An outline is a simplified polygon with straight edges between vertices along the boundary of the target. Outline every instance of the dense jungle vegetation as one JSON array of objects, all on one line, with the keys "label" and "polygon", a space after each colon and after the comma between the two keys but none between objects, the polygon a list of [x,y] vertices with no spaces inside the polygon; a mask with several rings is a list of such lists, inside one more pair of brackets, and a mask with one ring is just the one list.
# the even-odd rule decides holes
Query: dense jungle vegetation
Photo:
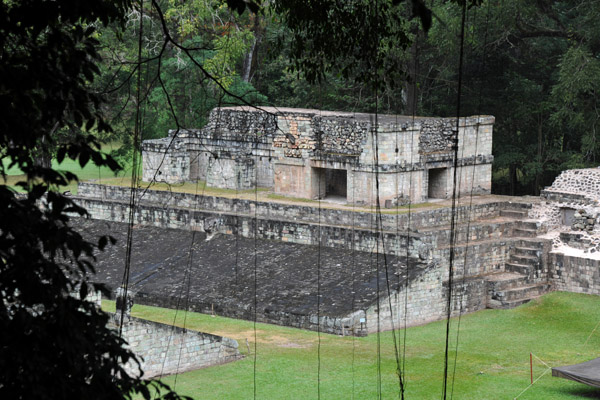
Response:
[{"label": "dense jungle vegetation", "polygon": [[[352,111],[444,116],[456,116],[461,22],[461,8],[456,2],[431,1],[430,29],[423,31],[422,13],[409,2],[380,2],[378,10],[365,1],[341,2],[261,2],[258,14],[246,7],[241,14],[230,9],[223,0],[164,1],[146,2],[144,13],[142,65],[136,64],[140,11],[133,8],[128,17],[128,29],[118,36],[110,28],[101,30],[99,38],[103,46],[99,87],[110,97],[107,113],[112,116],[117,140],[128,143],[133,125],[132,75],[138,67],[143,69],[144,138],[160,138],[176,127],[201,128],[210,109],[218,105],[253,104]],[[600,85],[600,26],[598,2],[536,0],[470,1],[466,10],[461,105],[461,115],[491,114],[496,117],[494,140],[494,192],[505,194],[536,194],[564,169],[595,166],[600,153],[596,132],[599,117],[596,93]]]}]

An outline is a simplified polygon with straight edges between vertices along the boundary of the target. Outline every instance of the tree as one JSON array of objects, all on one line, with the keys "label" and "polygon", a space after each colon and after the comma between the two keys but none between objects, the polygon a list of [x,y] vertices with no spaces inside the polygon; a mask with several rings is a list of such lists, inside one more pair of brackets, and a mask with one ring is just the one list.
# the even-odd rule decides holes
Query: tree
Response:
[{"label": "tree", "polygon": [[[563,170],[569,168],[592,166],[600,156],[596,135],[597,115],[595,107],[597,89],[600,82],[597,59],[600,50],[598,14],[600,10],[596,2],[542,0],[530,2],[514,0],[500,2],[491,0],[468,12],[463,81],[463,115],[490,113],[495,115],[494,138],[494,170],[493,187],[495,192],[510,194],[537,194]],[[419,82],[421,90],[421,114],[450,115],[455,111],[449,106],[456,99],[457,66],[458,46],[455,34],[460,17],[456,9],[442,2],[435,2],[432,12],[446,23],[433,25],[427,41],[423,41],[419,53],[425,58],[420,60],[422,73]]]},{"label": "tree", "polygon": [[133,77],[138,68],[142,70],[141,83],[143,89],[140,104],[144,111],[143,139],[159,138],[167,135],[169,129],[202,127],[206,122],[209,111],[218,105],[243,104],[244,100],[256,104],[266,101],[247,80],[242,79],[243,61],[251,50],[255,39],[251,28],[253,24],[249,15],[236,16],[223,0],[195,0],[191,1],[167,0],[168,1],[145,2],[142,38],[142,63],[137,63],[137,45],[140,13],[132,10],[128,19],[128,29],[123,33],[104,28],[101,33],[102,52],[101,76],[97,85],[98,90],[107,93],[111,103],[106,112],[115,128],[105,139],[118,141],[124,144],[119,150],[120,160],[129,160],[133,149],[129,132],[134,125],[134,112],[137,106],[131,95],[137,83]]},{"label": "tree", "polygon": [[[109,131],[109,127],[102,117],[102,98],[90,90],[90,84],[98,73],[96,26],[114,23],[121,26],[131,5],[129,0],[109,0],[82,2],[77,0],[45,1],[22,0],[0,2],[0,39],[2,47],[0,70],[0,105],[4,113],[0,123],[0,171],[4,178],[7,167],[18,166],[27,178],[19,184],[25,193],[21,194],[4,184],[0,185],[0,362],[0,397],[8,399],[107,399],[130,398],[136,392],[150,398],[149,385],[138,377],[128,375],[122,368],[123,363],[136,357],[123,347],[123,340],[106,326],[108,316],[83,299],[89,291],[103,288],[87,281],[93,270],[93,251],[107,245],[109,238],[102,236],[97,244],[87,242],[69,226],[69,214],[85,215],[85,211],[55,189],[76,178],[73,174],[60,172],[35,162],[35,149],[57,143],[57,156],[59,161],[66,157],[77,159],[82,166],[90,161],[117,170],[118,166],[113,159],[99,151],[99,144],[90,131]],[[64,144],[56,142],[54,134],[63,128],[74,132]],[[169,391],[165,398],[179,398]],[[150,386],[163,387],[159,382],[151,382]]]}]

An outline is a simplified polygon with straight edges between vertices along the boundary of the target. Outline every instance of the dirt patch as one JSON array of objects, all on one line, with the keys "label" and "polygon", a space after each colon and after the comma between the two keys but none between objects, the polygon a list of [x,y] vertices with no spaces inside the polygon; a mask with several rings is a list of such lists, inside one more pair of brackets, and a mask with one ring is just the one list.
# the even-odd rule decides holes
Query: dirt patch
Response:
[{"label": "dirt patch", "polygon": [[[315,340],[294,340],[290,337],[278,335],[271,335],[263,330],[257,330],[256,335],[257,343],[274,345],[278,347],[289,348],[309,348]],[[246,339],[250,343],[254,343],[254,336],[255,338],[254,330],[249,330],[240,332],[236,331],[219,330],[217,331],[211,331],[210,334],[232,338],[238,341],[241,346],[245,346]]]}]

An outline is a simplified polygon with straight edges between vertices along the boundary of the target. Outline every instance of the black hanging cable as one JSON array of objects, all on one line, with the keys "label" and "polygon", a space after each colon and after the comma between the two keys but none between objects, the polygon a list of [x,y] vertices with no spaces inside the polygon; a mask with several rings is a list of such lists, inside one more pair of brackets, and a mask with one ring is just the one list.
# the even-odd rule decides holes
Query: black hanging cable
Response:
[{"label": "black hanging cable", "polygon": [[[137,186],[139,177],[138,174],[138,165],[139,161],[138,152],[140,149],[140,142],[142,125],[141,114],[141,69],[142,49],[143,27],[143,0],[140,0],[140,17],[138,39],[138,53],[137,57],[139,69],[138,67],[136,90],[136,108],[134,132],[132,162],[133,166],[130,190],[127,237],[126,242],[126,248],[125,265],[122,280],[123,294],[123,303],[127,303],[127,299],[129,287],[129,281],[131,261],[133,230],[135,215],[135,209]],[[126,304],[121,309],[119,325],[119,335],[122,335]]]},{"label": "black hanging cable", "polygon": [[[321,190],[323,183],[322,181],[324,172],[326,171],[320,170],[317,177],[318,183],[318,238],[317,236],[318,243],[317,266],[317,333],[318,337],[317,356],[317,398],[321,399],[321,319],[321,311],[320,313],[321,305],[321,236],[322,232],[321,221]],[[322,99],[321,84],[319,84],[319,110],[320,116],[322,119]],[[320,146],[319,157],[320,161],[322,161],[322,137],[319,141]],[[326,195],[326,188],[327,182],[325,178],[324,186],[325,188],[323,195]]]},{"label": "black hanging cable", "polygon": [[[351,302],[352,310],[352,315],[355,315],[356,309],[356,265],[355,242],[355,194],[355,175],[353,171],[352,176],[352,197],[353,201],[352,206],[352,226],[351,249],[351,268],[352,290],[352,298]],[[355,358],[356,332],[353,330],[352,339],[352,399],[354,400],[355,392]]]},{"label": "black hanging cable", "polygon": [[[469,208],[466,232],[467,232],[464,254],[462,283],[463,289],[461,293],[460,308],[457,325],[456,343],[454,364],[452,376],[451,394],[449,398],[453,398],[455,378],[456,374],[458,351],[460,330],[463,311],[462,303],[463,299],[466,273],[466,268],[468,257],[468,253],[470,234],[469,235],[473,203],[473,197],[475,173],[477,162],[477,153],[478,149],[480,121],[482,104],[482,93],[483,89],[481,83],[478,90],[477,121],[475,147],[471,180],[471,186],[469,198]],[[490,10],[490,1],[487,4],[484,40],[484,49],[487,47]],[[482,73],[486,64],[484,55],[482,55],[483,60],[480,64],[479,72]],[[476,14],[473,19],[476,21]],[[473,32],[473,37],[475,34],[475,29]]]},{"label": "black hanging cable", "polygon": [[[189,309],[192,270],[194,257],[194,247],[196,240],[196,230],[193,228],[192,233],[191,241],[188,252],[188,262],[186,274],[187,276],[187,282],[186,299],[184,313],[183,329],[185,333],[187,325],[187,317]],[[176,388],[184,342],[182,341],[180,346],[176,371],[174,380],[173,389]],[[198,208],[198,202],[194,201],[194,206],[190,218],[190,223],[196,215]],[[196,200],[198,199],[198,193],[199,181],[197,178],[195,187],[194,198]],[[206,182],[203,186],[202,192],[200,197],[202,203],[205,198]],[[211,165],[209,164],[206,171],[207,177],[210,172]],[[170,341],[170,337],[167,346],[167,350],[165,353],[165,359],[168,353],[168,348]],[[177,314],[177,310],[176,313],[173,325],[173,330]],[[184,276],[184,285],[185,283],[185,274]],[[163,369],[164,367],[164,361],[163,363]]]},{"label": "black hanging cable", "polygon": [[[377,294],[376,298],[377,306],[377,386],[378,398],[381,398],[382,394],[381,353],[381,333],[380,296],[381,292],[380,283],[380,251],[382,252],[384,267],[386,290],[390,312],[390,321],[396,366],[396,373],[398,377],[399,391],[399,397],[404,398],[404,386],[394,323],[394,314],[392,305],[390,281],[388,263],[386,251],[380,200],[379,159],[379,147],[378,138],[379,120],[378,116],[379,110],[379,87],[378,73],[376,69],[375,74],[375,103],[374,126],[372,129],[372,136],[375,147],[374,152],[374,164],[373,169],[375,177],[375,227],[376,237],[375,241],[376,275],[376,286]],[[376,32],[378,32],[379,26],[379,6],[378,1],[375,2],[376,24]],[[375,46],[375,56],[376,64],[378,57],[377,48]],[[381,251],[379,244],[381,239]]]},{"label": "black hanging cable", "polygon": [[[168,338],[165,353],[165,357],[162,363],[159,378],[163,376],[166,363],[166,359],[168,354],[179,313],[183,295],[184,287],[186,290],[186,305],[184,311],[184,319],[183,328],[186,329],[187,318],[187,314],[189,306],[189,301],[191,285],[191,274],[193,263],[193,249],[196,237],[196,230],[193,230],[190,245],[188,251],[188,262],[180,288],[175,307],[175,311],[171,325],[171,334]],[[194,201],[194,206],[190,218],[190,222],[192,221],[198,209],[198,203]],[[181,347],[180,349],[178,364],[175,375],[175,381],[174,385],[176,385],[179,367],[179,361],[181,357]],[[206,184],[204,184],[200,197],[203,201],[205,198]],[[194,198],[198,198],[198,192],[199,180],[196,183]],[[207,176],[211,173],[212,165],[210,162],[207,167],[206,176]],[[157,397],[160,395],[157,391]],[[183,347],[183,341],[181,345]]]},{"label": "black hanging cable", "polygon": [[[258,169],[257,162],[255,162],[254,196],[254,242],[253,274],[254,296],[253,324],[254,342],[253,373],[253,398],[256,399],[257,393],[257,382],[256,378],[257,372],[257,318],[258,296],[257,294],[258,280],[257,274],[258,270],[258,254],[257,250],[258,230],[258,184],[257,180],[258,174]],[[258,133],[255,133],[255,157],[257,157],[258,139]]]},{"label": "black hanging cable", "polygon": [[414,138],[417,102],[416,89],[416,81],[418,74],[418,64],[417,62],[419,54],[419,26],[417,23],[415,38],[415,50],[413,62],[414,78],[415,89],[412,92],[412,97],[411,102],[412,106],[410,110],[411,116],[411,126],[410,130],[411,134],[410,146],[409,155],[410,153],[409,172],[408,170],[409,178],[408,209],[406,235],[406,254],[405,258],[406,264],[406,274],[404,284],[404,330],[402,348],[402,369],[405,383],[406,381],[406,356],[407,334],[408,302],[409,283],[410,271],[410,244],[411,236],[412,198],[413,185],[412,184],[412,177],[414,157]]},{"label": "black hanging cable", "polygon": [[458,73],[457,104],[456,130],[453,139],[454,160],[453,165],[453,182],[452,205],[450,236],[450,248],[448,278],[448,289],[446,305],[447,309],[446,324],[445,352],[444,355],[444,372],[442,398],[446,400],[447,396],[448,360],[450,329],[450,321],[452,309],[454,253],[455,247],[456,204],[457,190],[458,149],[458,136],[460,124],[461,99],[462,89],[462,76],[464,49],[464,39],[466,12],[466,1],[462,2],[461,20],[460,47]]}]

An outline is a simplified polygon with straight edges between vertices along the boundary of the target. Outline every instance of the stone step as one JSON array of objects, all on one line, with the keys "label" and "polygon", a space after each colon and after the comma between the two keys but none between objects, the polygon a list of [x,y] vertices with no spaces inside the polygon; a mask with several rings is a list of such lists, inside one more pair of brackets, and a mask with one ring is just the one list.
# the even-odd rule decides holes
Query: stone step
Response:
[{"label": "stone step", "polygon": [[508,210],[527,210],[532,208],[532,204],[530,203],[513,202],[509,202],[506,206]]},{"label": "stone step", "polygon": [[507,309],[516,307],[542,295],[546,293],[551,289],[551,285],[546,283],[517,287],[499,291],[492,293],[490,297],[488,297],[487,304],[488,308],[500,308]]},{"label": "stone step", "polygon": [[517,273],[528,276],[529,277],[533,270],[533,267],[529,265],[518,264],[518,263],[507,262],[505,265],[505,270],[508,272],[512,272]]},{"label": "stone step", "polygon": [[514,210],[510,209],[508,210],[500,210],[500,216],[505,217],[517,219],[523,219],[527,218],[528,214],[527,211]]},{"label": "stone step", "polygon": [[543,240],[535,238],[520,238],[519,240],[515,241],[515,246],[526,248],[534,248],[540,251],[543,251],[544,244],[544,240],[545,241],[549,239],[543,239]]},{"label": "stone step", "polygon": [[535,266],[539,264],[540,262],[539,258],[536,256],[525,255],[515,254],[511,254],[510,257],[509,262],[517,264]]},{"label": "stone step", "polygon": [[532,300],[533,299],[524,299],[509,301],[498,300],[492,299],[488,299],[487,304],[487,308],[494,309],[510,309],[515,308]]},{"label": "stone step", "polygon": [[539,230],[538,222],[534,221],[517,221],[516,226],[518,228],[522,229],[526,229]]},{"label": "stone step", "polygon": [[502,273],[491,274],[485,278],[487,288],[489,293],[500,291],[519,286],[526,285],[527,276],[522,274],[511,272],[500,272]]},{"label": "stone step", "polygon": [[541,256],[542,250],[542,248],[528,247],[521,246],[518,246],[514,247],[514,253],[515,255],[528,256],[532,256],[537,258]]},{"label": "stone step", "polygon": [[537,297],[547,292],[550,288],[550,284],[543,283],[541,284],[536,284],[532,285],[515,287],[504,290],[498,291],[492,294],[492,299],[504,301],[508,301],[524,299]]},{"label": "stone step", "polygon": [[536,237],[537,235],[537,229],[531,229],[516,227],[514,230],[514,235],[518,237]]}]

